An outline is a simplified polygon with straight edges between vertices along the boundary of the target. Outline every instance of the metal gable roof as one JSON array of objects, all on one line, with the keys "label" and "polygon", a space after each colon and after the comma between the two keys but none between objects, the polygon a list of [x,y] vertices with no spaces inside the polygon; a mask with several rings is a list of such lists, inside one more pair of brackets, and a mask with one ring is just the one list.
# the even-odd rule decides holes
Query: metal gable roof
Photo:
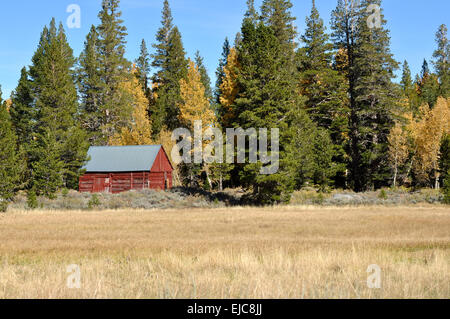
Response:
[{"label": "metal gable roof", "polygon": [[83,168],[88,172],[123,172],[144,171],[148,171],[152,168],[158,153],[162,146],[160,145],[147,145],[143,146],[108,146],[90,147],[88,154],[89,161]]}]

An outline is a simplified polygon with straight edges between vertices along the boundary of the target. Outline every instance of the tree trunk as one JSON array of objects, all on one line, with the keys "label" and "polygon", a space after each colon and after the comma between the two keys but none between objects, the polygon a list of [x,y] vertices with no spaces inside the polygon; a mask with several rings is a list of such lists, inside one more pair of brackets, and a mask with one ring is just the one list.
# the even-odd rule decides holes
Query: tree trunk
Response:
[{"label": "tree trunk", "polygon": [[393,187],[396,188],[397,177],[398,171],[397,165],[395,165],[394,172],[394,174]]},{"label": "tree trunk", "polygon": [[441,174],[437,173],[435,175],[435,189],[439,190],[440,189],[439,178],[440,180],[440,175]]},{"label": "tree trunk", "polygon": [[206,171],[206,178],[210,188],[211,191],[212,189],[212,184],[209,174],[210,173]]}]

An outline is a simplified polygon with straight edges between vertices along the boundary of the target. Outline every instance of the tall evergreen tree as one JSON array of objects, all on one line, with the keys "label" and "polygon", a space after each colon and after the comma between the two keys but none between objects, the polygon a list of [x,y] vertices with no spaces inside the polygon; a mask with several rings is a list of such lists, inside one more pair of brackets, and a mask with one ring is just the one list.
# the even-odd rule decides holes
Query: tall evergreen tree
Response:
[{"label": "tall evergreen tree", "polygon": [[91,26],[90,31],[86,38],[84,45],[84,50],[80,55],[78,60],[77,79],[79,91],[81,95],[81,121],[83,127],[89,135],[90,144],[96,145],[103,144],[102,130],[102,94],[104,87],[101,78],[101,70],[99,46],[99,36],[95,26]]},{"label": "tall evergreen tree", "polygon": [[404,103],[403,103],[408,109],[403,111],[412,113],[412,115],[417,115],[422,104],[421,100],[416,89],[418,87],[414,81],[413,81],[411,72],[409,66],[408,62],[405,60],[402,67],[402,75],[400,83],[400,95],[402,96]]},{"label": "tall evergreen tree", "polygon": [[436,42],[438,46],[433,55],[433,62],[437,75],[439,79],[440,87],[440,95],[444,97],[450,97],[450,43],[447,36],[448,27],[444,24],[439,27],[439,29],[436,34]]},{"label": "tall evergreen tree", "polygon": [[230,53],[230,46],[228,38],[225,38],[224,43],[222,48],[222,52],[218,67],[216,71],[216,78],[215,93],[214,91],[215,96],[215,100],[216,104],[220,104],[220,97],[222,93],[220,90],[221,85],[225,76],[224,67],[227,65],[228,57]]},{"label": "tall evergreen tree", "polygon": [[411,73],[408,62],[405,60],[402,67],[402,75],[401,82],[400,82],[403,92],[404,93],[407,98],[413,89],[413,82]]},{"label": "tall evergreen tree", "polygon": [[150,95],[149,81],[150,65],[150,56],[148,52],[146,43],[144,39],[141,41],[140,52],[139,58],[135,61],[137,69],[136,75],[138,78],[139,82],[141,85],[143,90],[148,98]]},{"label": "tall evergreen tree", "polygon": [[260,173],[261,163],[256,164],[248,163],[236,166],[240,177],[240,183],[245,187],[252,189],[254,199],[261,203],[268,203],[288,201],[294,186],[294,178],[289,174],[291,162],[287,154],[288,147],[291,143],[294,129],[297,125],[293,120],[293,116],[301,107],[301,100],[297,90],[297,86],[291,68],[286,63],[286,57],[282,53],[286,48],[276,36],[272,28],[261,23],[257,26],[248,19],[244,19],[242,30],[242,40],[238,49],[238,58],[240,66],[237,70],[237,78],[239,89],[233,107],[236,111],[237,117],[234,124],[235,127],[250,128],[269,128],[268,138],[271,139],[270,128],[278,128],[280,133],[279,169],[275,174],[265,175]]},{"label": "tall evergreen tree", "polygon": [[201,56],[199,51],[196,51],[195,55],[195,59],[194,61],[198,68],[198,70],[201,76],[201,80],[203,85],[205,89],[205,95],[210,102],[211,104],[212,102],[213,95],[211,85],[211,80],[208,74],[208,72],[204,63],[203,57]]},{"label": "tall evergreen tree", "polygon": [[440,94],[440,90],[438,76],[430,71],[428,63],[425,58],[424,60],[420,75],[416,80],[417,92],[419,99],[419,103],[418,107],[420,107],[423,103],[427,103],[430,107],[434,106]]},{"label": "tall evergreen tree", "polygon": [[296,59],[295,49],[297,48],[296,38],[298,34],[294,23],[296,19],[292,14],[292,8],[293,6],[290,0],[263,0],[261,8],[261,15],[260,20],[263,24],[272,29],[281,47],[281,51],[280,54],[284,61],[285,69],[288,73],[288,76],[293,79],[297,76]]},{"label": "tall evergreen tree", "polygon": [[64,186],[65,164],[62,159],[62,155],[64,152],[62,144],[58,142],[55,132],[50,127],[46,126],[41,128],[36,136],[37,140],[33,149],[33,156],[36,160],[31,163],[32,169],[32,192],[40,195],[44,195],[50,198],[54,198],[57,191]]},{"label": "tall evergreen tree", "polygon": [[[57,28],[53,18],[49,28],[45,27],[37,50],[32,59],[33,63],[30,69],[30,73],[36,112],[36,135],[37,144],[41,143],[40,139],[50,131],[57,146],[53,145],[46,150],[54,153],[62,168],[61,173],[61,179],[67,187],[76,187],[78,182],[79,170],[86,159],[87,146],[85,132],[78,126],[78,98],[75,84],[73,67],[75,61],[72,50],[68,44],[62,24]],[[33,150],[31,158],[33,170],[33,185],[40,185],[47,180],[39,180],[42,176],[36,175],[35,167],[39,166],[43,167],[44,154]]]},{"label": "tall evergreen tree", "polygon": [[178,106],[181,102],[180,91],[180,80],[186,77],[187,73],[188,63],[185,56],[186,55],[178,28],[173,26],[173,20],[168,1],[165,0],[162,15],[162,27],[158,30],[156,38],[158,43],[154,45],[156,52],[153,56],[153,60],[152,64],[157,70],[153,78],[154,86],[153,94],[156,101],[152,107],[151,111],[153,127],[153,133],[156,138],[165,126],[170,130],[177,128],[180,124],[178,120],[179,110]]},{"label": "tall evergreen tree", "polygon": [[337,186],[344,187],[345,185],[346,154],[345,149],[347,141],[346,137],[348,134],[348,108],[347,89],[344,76],[337,71],[333,69],[333,56],[332,52],[333,46],[329,41],[329,37],[326,33],[325,27],[313,0],[311,14],[306,20],[307,29],[302,37],[302,41],[304,45],[300,50],[303,57],[300,67],[301,73],[301,94],[307,98],[305,105],[308,112],[311,118],[318,126],[328,130],[332,138],[334,146],[334,166]]},{"label": "tall evergreen tree", "polygon": [[180,81],[187,76],[187,71],[188,63],[185,56],[186,55],[181,38],[181,34],[176,26],[171,31],[169,35],[167,51],[167,58],[163,68],[160,72],[156,90],[156,100],[152,119],[153,125],[153,134],[158,135],[165,125],[170,130],[177,128],[180,124],[178,119],[179,111],[178,105],[181,103],[180,88]]},{"label": "tall evergreen tree", "polygon": [[228,38],[225,38],[222,50],[221,58],[219,60],[219,64],[216,70],[216,82],[214,92],[214,102],[212,105],[216,114],[219,123],[223,126],[222,119],[224,112],[224,108],[221,102],[221,97],[224,93],[222,87],[224,80],[226,76],[225,72],[225,68],[228,62],[228,58],[230,54],[230,44]]},{"label": "tall evergreen tree", "polygon": [[153,124],[153,134],[157,136],[162,129],[165,123],[167,113],[166,110],[166,104],[161,100],[160,96],[162,96],[163,87],[165,80],[165,74],[164,74],[168,67],[169,37],[173,27],[173,19],[168,0],[164,0],[162,15],[161,26],[156,35],[157,44],[152,44],[156,51],[152,56],[153,59],[152,64],[156,71],[153,77],[153,97],[155,100],[150,111]]},{"label": "tall evergreen tree", "polygon": [[27,69],[24,67],[21,71],[21,76],[17,88],[13,91],[11,99],[12,103],[10,110],[11,119],[20,145],[29,146],[32,140],[32,137],[35,115],[33,104],[32,85],[31,81],[30,81]]},{"label": "tall evergreen tree", "polygon": [[23,175],[25,171],[25,163],[23,153],[19,148],[17,143],[17,139],[11,122],[11,118],[1,97],[1,87],[0,89],[0,212],[6,211],[8,204],[8,202],[12,200],[16,192],[22,185],[23,179]]},{"label": "tall evergreen tree", "polygon": [[357,191],[363,191],[375,187],[385,186],[389,175],[387,161],[387,138],[393,123],[394,106],[396,99],[395,88],[392,83],[393,72],[398,66],[390,51],[390,41],[389,32],[385,27],[386,21],[381,11],[381,27],[370,28],[367,22],[371,13],[366,10],[371,3],[381,7],[381,0],[369,1],[363,0],[359,3],[356,1],[338,0],[338,4],[332,15],[333,38],[337,49],[344,49],[348,55],[348,76],[350,103],[350,154],[351,160],[350,171],[353,188]]},{"label": "tall evergreen tree", "polygon": [[297,35],[297,31],[294,22],[297,19],[291,14],[291,10],[293,6],[290,0],[263,0],[261,8],[261,19],[266,25],[271,27],[274,31],[275,35],[278,39],[283,45],[287,44],[291,45],[295,45],[295,39]]},{"label": "tall evergreen tree", "polygon": [[244,16],[244,19],[249,19],[251,23],[257,23],[259,20],[258,14],[256,9],[255,6],[254,0],[247,0],[247,10]]},{"label": "tall evergreen tree", "polygon": [[132,110],[128,105],[124,104],[121,97],[124,93],[120,88],[121,84],[128,81],[132,74],[129,72],[130,64],[124,56],[125,52],[127,30],[121,18],[122,13],[119,8],[120,0],[102,0],[102,8],[98,16],[101,22],[97,28],[98,38],[98,54],[100,66],[100,78],[102,86],[101,98],[102,132],[103,142],[105,143],[123,126],[122,122],[127,121],[131,118]]},{"label": "tall evergreen tree", "polygon": [[162,12],[162,19],[161,23],[162,25],[158,31],[156,37],[157,43],[152,45],[156,49],[156,53],[152,57],[153,59],[152,66],[157,69],[153,80],[156,84],[162,82],[162,74],[167,64],[168,51],[169,45],[169,35],[173,28],[173,19],[171,11],[168,0],[164,0],[164,4]]}]

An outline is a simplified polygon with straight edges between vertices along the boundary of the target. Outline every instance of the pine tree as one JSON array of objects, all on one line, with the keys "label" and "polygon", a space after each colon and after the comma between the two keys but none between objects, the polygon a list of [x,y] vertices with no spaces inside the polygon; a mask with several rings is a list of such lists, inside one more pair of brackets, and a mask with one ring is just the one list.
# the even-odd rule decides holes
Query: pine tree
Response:
[{"label": "pine tree", "polygon": [[306,20],[307,28],[302,38],[304,46],[300,50],[299,55],[303,56],[300,63],[301,79],[301,94],[307,98],[305,105],[312,120],[320,127],[329,130],[334,146],[334,158],[336,173],[336,180],[337,186],[345,186],[346,153],[345,149],[347,141],[346,137],[348,134],[348,108],[347,89],[344,76],[337,71],[333,69],[333,58],[332,51],[333,47],[326,32],[323,22],[315,5],[315,0],[313,2],[311,14]]},{"label": "pine tree", "polygon": [[413,83],[411,73],[408,62],[405,59],[402,69],[403,69],[402,74],[401,82],[400,83],[405,97],[409,97],[410,94],[413,89]]},{"label": "pine tree", "polygon": [[[49,28],[45,27],[37,50],[32,59],[33,64],[30,68],[30,75],[36,112],[36,135],[37,144],[41,145],[39,140],[40,136],[47,136],[50,131],[53,139],[58,145],[49,145],[48,151],[54,150],[56,159],[60,162],[57,166],[61,166],[63,170],[56,172],[62,174],[61,179],[66,186],[73,188],[77,186],[79,170],[86,160],[87,145],[85,133],[79,126],[77,117],[78,111],[78,98],[74,78],[73,66],[75,61],[72,50],[68,44],[62,24],[57,28],[53,18]],[[33,171],[38,166],[44,167],[45,159],[44,153],[33,150],[31,157]],[[45,175],[37,175],[33,172],[33,185],[41,185],[47,181],[35,179]]]},{"label": "pine tree", "polygon": [[282,45],[295,46],[295,39],[297,35],[296,26],[295,28],[294,21],[297,19],[291,15],[291,10],[293,6],[290,0],[264,0],[261,7],[261,20],[266,25],[271,27],[274,31],[275,35]]},{"label": "pine tree", "polygon": [[257,23],[259,19],[258,14],[256,10],[254,0],[247,0],[247,10],[244,16],[244,19],[248,19],[251,23]]},{"label": "pine tree", "polygon": [[103,119],[102,110],[102,93],[104,87],[101,78],[101,67],[99,47],[99,37],[96,27],[92,25],[90,31],[86,38],[84,45],[84,51],[79,55],[77,72],[78,84],[78,88],[81,95],[81,118],[82,126],[89,135],[89,140],[92,145],[100,145],[103,143],[102,128]]},{"label": "pine tree", "polygon": [[421,72],[419,77],[417,78],[416,83],[416,90],[419,100],[420,105],[419,106],[425,103],[432,107],[434,106],[439,96],[439,81],[437,76],[430,71],[428,63],[425,58],[424,60]]},{"label": "pine tree", "polygon": [[64,163],[61,159],[63,151],[62,146],[57,140],[56,134],[52,131],[50,127],[43,127],[37,135],[37,141],[36,145],[33,149],[33,157],[38,160],[32,162],[32,191],[39,195],[44,195],[50,198],[54,198],[56,193],[64,184],[63,176],[65,172]]},{"label": "pine tree", "polygon": [[156,68],[157,70],[153,78],[154,87],[153,94],[155,101],[152,107],[151,112],[153,127],[153,133],[156,138],[159,134],[166,126],[171,131],[179,126],[178,118],[179,114],[178,106],[181,102],[180,91],[180,80],[186,77],[187,71],[187,62],[184,49],[178,28],[173,26],[173,20],[169,3],[165,0],[162,15],[162,26],[158,31],[156,37],[158,43],[154,45],[156,52],[153,56],[152,66]]},{"label": "pine tree", "polygon": [[397,96],[395,87],[392,83],[393,73],[398,66],[389,49],[390,42],[389,31],[385,28],[386,20],[381,12],[381,27],[369,28],[367,21],[371,13],[367,11],[369,4],[381,5],[381,0],[370,1],[364,0],[359,3],[353,1],[339,0],[337,7],[333,12],[332,17],[333,38],[337,49],[344,49],[348,56],[348,76],[350,104],[350,135],[350,153],[351,160],[350,171],[353,188],[357,191],[363,191],[375,187],[380,187],[386,185],[389,174],[388,167],[387,137],[394,122],[394,114]]},{"label": "pine tree", "polygon": [[25,169],[25,162],[23,156],[23,152],[19,149],[16,136],[11,122],[11,118],[1,97],[1,87],[0,90],[0,212],[6,211],[8,204],[8,202],[12,200],[17,190],[19,190],[22,186]]},{"label": "pine tree", "polygon": [[433,61],[439,81],[440,85],[440,95],[446,98],[450,96],[450,42],[448,41],[447,34],[448,29],[445,24],[442,24],[436,34],[436,41],[438,46],[436,50],[433,55],[434,60]]},{"label": "pine tree", "polygon": [[171,131],[179,126],[179,109],[178,105],[181,103],[180,88],[180,80],[186,78],[188,64],[185,56],[186,54],[182,43],[180,31],[175,26],[170,32],[168,39],[167,55],[162,69],[158,72],[155,92],[156,100],[152,113],[153,132],[156,137],[165,125]]},{"label": "pine tree", "polygon": [[153,67],[158,69],[153,80],[156,84],[162,82],[163,78],[163,72],[167,65],[167,61],[169,45],[169,36],[173,28],[173,19],[168,0],[164,0],[164,5],[163,9],[162,14],[161,28],[157,31],[156,39],[158,43],[152,46],[156,49],[156,53],[152,56],[153,60],[152,65]]},{"label": "pine tree", "polygon": [[[252,128],[267,128],[270,133],[270,128],[278,128],[280,133],[280,167],[277,173],[270,175],[260,174],[261,164],[248,163],[237,166],[241,185],[253,190],[253,199],[262,204],[288,201],[294,186],[294,178],[288,174],[288,167],[291,163],[287,155],[287,147],[290,143],[293,133],[292,116],[301,104],[296,88],[295,78],[291,68],[283,52],[287,52],[285,46],[276,36],[272,28],[263,24],[255,25],[248,19],[244,19],[242,30],[242,39],[238,49],[238,59],[240,66],[237,73],[237,79],[239,87],[239,92],[232,107],[235,111],[237,116],[233,127]],[[271,134],[268,134],[268,139],[271,140]]]},{"label": "pine tree", "polygon": [[147,97],[150,97],[149,76],[150,70],[150,56],[148,52],[145,40],[143,39],[141,43],[140,50],[140,54],[139,58],[135,61],[137,69],[136,75],[141,85],[144,92]]},{"label": "pine tree", "polygon": [[122,125],[121,121],[126,121],[131,118],[132,109],[128,105],[121,103],[120,95],[124,93],[119,88],[122,83],[128,81],[130,64],[124,56],[125,50],[127,30],[121,18],[122,13],[119,8],[120,0],[102,0],[102,9],[98,16],[101,22],[97,28],[98,38],[98,54],[100,66],[100,78],[102,86],[100,109],[102,117],[101,127],[103,142],[105,143],[119,130]]},{"label": "pine tree", "polygon": [[153,132],[156,137],[162,129],[166,121],[167,113],[166,106],[167,108],[166,98],[164,94],[167,72],[169,64],[169,41],[170,35],[174,27],[173,24],[173,19],[168,0],[164,0],[164,5],[163,5],[161,26],[156,35],[157,44],[152,44],[156,51],[152,56],[153,60],[152,65],[156,70],[153,79],[154,86],[153,89],[153,99],[155,100],[150,113],[151,113],[153,125]]},{"label": "pine tree", "polygon": [[295,182],[295,188],[299,189],[307,185],[318,185],[324,190],[329,183],[329,178],[333,176],[335,172],[332,163],[333,151],[332,142],[326,130],[318,127],[308,116],[304,109],[299,109],[294,116],[296,125],[293,134],[292,141],[288,146],[287,156],[291,165],[289,165],[289,175],[293,177]]},{"label": "pine tree", "polygon": [[211,85],[211,80],[208,74],[208,72],[204,64],[204,60],[201,56],[199,51],[196,51],[195,56],[195,63],[197,66],[199,70],[201,76],[201,80],[203,85],[205,89],[205,95],[210,102],[210,103],[214,102],[212,101],[213,95]]},{"label": "pine tree", "polygon": [[27,69],[23,68],[21,71],[21,76],[17,87],[12,94],[12,104],[10,110],[11,119],[19,145],[23,145],[25,148],[29,147],[32,140],[34,125],[35,114],[33,106],[32,84],[29,78]]},{"label": "pine tree", "polygon": [[216,80],[214,96],[215,96],[215,102],[216,104],[220,104],[220,97],[222,93],[220,88],[222,83],[225,76],[224,68],[227,64],[228,60],[228,57],[230,53],[230,45],[227,37],[225,40],[222,49],[222,53],[221,57],[219,61],[219,65],[216,71],[216,76],[217,80]]}]

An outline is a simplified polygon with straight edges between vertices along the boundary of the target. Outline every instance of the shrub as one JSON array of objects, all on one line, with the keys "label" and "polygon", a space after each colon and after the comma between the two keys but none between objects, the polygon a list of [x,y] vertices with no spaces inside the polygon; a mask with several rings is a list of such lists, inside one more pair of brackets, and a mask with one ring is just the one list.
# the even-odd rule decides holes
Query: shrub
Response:
[{"label": "shrub", "polygon": [[91,198],[88,203],[88,208],[91,209],[96,208],[94,207],[99,207],[101,205],[100,200],[97,194],[93,194],[91,197]]},{"label": "shrub", "polygon": [[379,199],[386,200],[388,198],[387,193],[385,189],[382,189],[379,194],[378,197]]},{"label": "shrub", "polygon": [[63,197],[67,197],[68,193],[69,195],[69,190],[67,188],[63,188],[62,191],[63,192],[61,192]]},{"label": "shrub", "polygon": [[27,194],[27,207],[30,209],[34,209],[38,208],[38,204],[36,192],[34,190],[30,190]]}]

